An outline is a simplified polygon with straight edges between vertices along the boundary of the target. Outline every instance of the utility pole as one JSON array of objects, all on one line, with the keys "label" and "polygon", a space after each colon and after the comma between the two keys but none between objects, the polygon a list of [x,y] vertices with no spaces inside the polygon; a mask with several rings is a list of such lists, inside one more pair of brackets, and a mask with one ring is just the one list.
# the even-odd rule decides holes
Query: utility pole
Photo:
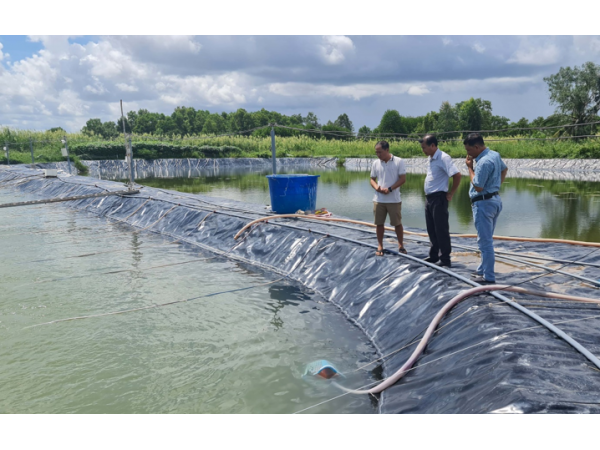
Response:
[{"label": "utility pole", "polygon": [[68,163],[68,170],[70,175],[71,173],[71,163],[68,148],[67,138],[65,135],[61,141],[65,146],[62,150],[62,155],[67,157]]},{"label": "utility pole", "polygon": [[126,134],[125,120],[123,110],[122,100],[120,100],[121,115],[122,121],[122,125],[124,137],[126,154],[126,160],[128,164],[130,178],[129,185],[129,190],[132,190],[134,185],[133,159],[131,133],[128,140]]},{"label": "utility pole", "polygon": [[271,140],[272,160],[272,171],[274,175],[277,173],[276,164],[276,155],[275,138],[275,134],[274,125],[276,124],[271,124]]}]

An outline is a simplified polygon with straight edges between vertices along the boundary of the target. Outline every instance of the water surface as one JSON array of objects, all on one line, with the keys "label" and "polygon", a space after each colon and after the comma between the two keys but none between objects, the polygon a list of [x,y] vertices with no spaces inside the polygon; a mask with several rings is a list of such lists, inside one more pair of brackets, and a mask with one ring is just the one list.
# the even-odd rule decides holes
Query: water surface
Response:
[{"label": "water surface", "polygon": [[[504,205],[497,224],[496,235],[554,238],[600,242],[600,183],[557,180],[546,180],[515,178],[508,178],[499,191]],[[150,178],[137,180],[140,184],[192,193],[197,193],[266,205],[270,204],[268,182],[265,176],[269,171],[260,171],[217,169],[206,173],[204,177],[182,178]],[[320,175],[318,187],[317,208],[325,207],[337,215],[372,222],[372,205],[373,191],[369,184],[369,172],[348,171],[342,168],[337,170],[316,170],[312,169],[280,172],[285,173],[307,173]],[[409,227],[425,229],[424,207],[425,201],[423,189],[425,174],[407,174],[407,183],[401,187],[403,224]],[[471,206],[468,195],[469,179],[463,175],[460,187],[449,206],[451,232],[458,233],[475,233]]]},{"label": "water surface", "polygon": [[[215,256],[190,246],[184,247],[158,235],[136,232],[130,227],[56,204],[4,209],[0,215],[0,230],[3,238],[0,253],[0,413],[291,413],[340,395],[340,391],[326,382],[302,379],[305,364],[318,359],[329,359],[348,375],[347,384],[358,387],[374,381],[372,371],[356,369],[377,357],[365,335],[344,318],[335,307],[296,283],[281,281],[265,285],[276,276],[221,258],[159,268],[153,267]],[[256,288],[133,313],[65,322],[32,328],[26,327],[54,320],[134,308],[251,286]],[[372,413],[377,411],[367,396],[346,396],[317,407],[310,412]],[[0,203],[33,198],[0,189]]]}]

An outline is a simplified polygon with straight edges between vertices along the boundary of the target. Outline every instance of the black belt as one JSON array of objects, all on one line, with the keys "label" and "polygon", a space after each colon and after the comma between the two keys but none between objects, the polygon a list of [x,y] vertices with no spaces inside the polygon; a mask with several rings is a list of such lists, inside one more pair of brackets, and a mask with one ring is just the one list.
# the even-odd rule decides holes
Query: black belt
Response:
[{"label": "black belt", "polygon": [[429,199],[441,196],[444,196],[444,198],[447,194],[447,192],[443,191],[439,191],[431,194],[426,194],[426,198]]},{"label": "black belt", "polygon": [[491,198],[497,195],[499,195],[499,192],[495,192],[493,193],[485,194],[477,196],[471,199],[471,202],[472,204],[478,201],[482,200],[486,200]]}]

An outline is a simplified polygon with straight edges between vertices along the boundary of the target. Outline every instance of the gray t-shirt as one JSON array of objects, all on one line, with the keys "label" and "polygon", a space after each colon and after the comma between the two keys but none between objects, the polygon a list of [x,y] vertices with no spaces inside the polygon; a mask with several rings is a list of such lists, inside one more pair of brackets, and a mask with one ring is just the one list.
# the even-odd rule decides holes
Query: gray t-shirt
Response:
[{"label": "gray t-shirt", "polygon": [[[376,178],[378,185],[384,188],[388,188],[397,182],[400,176],[406,174],[406,171],[404,163],[401,158],[392,155],[391,159],[387,162],[384,162],[378,159],[373,163],[371,170],[371,178]],[[376,191],[373,200],[374,202],[383,203],[401,203],[401,196],[400,189],[396,188],[391,193],[385,194]]]}]

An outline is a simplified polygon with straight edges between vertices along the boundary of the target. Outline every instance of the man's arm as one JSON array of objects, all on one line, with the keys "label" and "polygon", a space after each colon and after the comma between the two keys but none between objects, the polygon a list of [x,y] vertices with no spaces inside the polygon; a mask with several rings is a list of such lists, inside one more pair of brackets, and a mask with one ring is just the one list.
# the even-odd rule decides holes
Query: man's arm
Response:
[{"label": "man's arm", "polygon": [[406,174],[401,174],[403,175],[399,175],[399,177],[398,181],[391,186],[389,187],[393,190],[397,189],[401,186],[406,182]]},{"label": "man's arm", "polygon": [[479,187],[475,185],[473,181],[475,177],[475,172],[473,168],[473,161],[474,160],[469,157],[467,157],[466,161],[465,161],[469,171],[470,179],[471,183],[473,186],[476,192],[481,192],[483,191],[483,187]]},{"label": "man's arm", "polygon": [[370,183],[373,188],[374,189],[378,192],[381,192],[381,189],[376,180],[376,177],[371,177],[370,179]]},{"label": "man's arm", "polygon": [[456,192],[459,186],[461,179],[462,176],[460,172],[455,173],[452,177],[453,182],[451,191],[446,196],[448,201],[452,201],[451,200],[453,196]]},{"label": "man's arm", "polygon": [[508,168],[505,168],[501,173],[501,184],[504,183],[505,178],[508,170]]}]

